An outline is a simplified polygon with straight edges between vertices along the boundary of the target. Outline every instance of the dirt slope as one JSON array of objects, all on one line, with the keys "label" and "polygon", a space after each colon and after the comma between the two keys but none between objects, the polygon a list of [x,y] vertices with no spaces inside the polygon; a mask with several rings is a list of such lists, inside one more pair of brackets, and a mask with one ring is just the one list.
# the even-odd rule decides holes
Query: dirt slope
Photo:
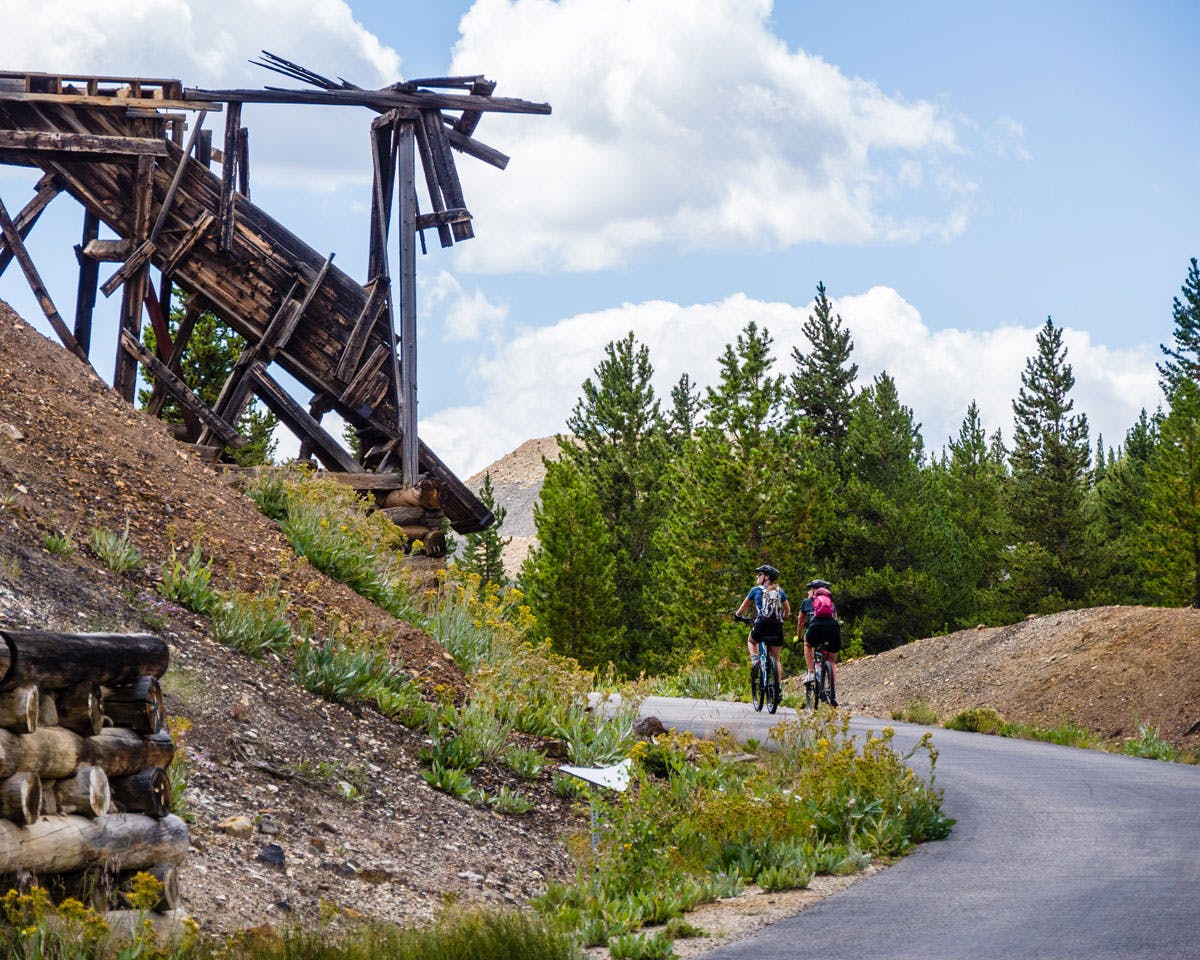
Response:
[{"label": "dirt slope", "polygon": [[[320,636],[336,617],[388,638],[407,669],[427,685],[461,685],[461,674],[438,644],[295,559],[277,527],[217,474],[170,439],[162,425],[131,409],[85,367],[34,331],[0,301],[0,627],[159,632],[171,645],[172,664],[164,680],[168,713],[191,721],[185,743],[191,762],[192,850],[181,874],[186,906],[208,930],[229,929],[298,917],[311,921],[334,908],[397,920],[426,918],[449,897],[500,903],[526,898],[568,867],[558,837],[576,818],[543,781],[533,792],[539,807],[527,816],[505,816],[451,799],[424,784],[417,759],[422,739],[370,710],[352,711],[309,696],[292,682],[288,665],[273,658],[260,664],[209,640],[206,620],[162,602],[152,587],[173,540],[186,550],[196,537],[213,556],[220,587],[257,591],[277,580],[295,604],[312,610]],[[98,562],[84,545],[93,526],[119,533],[126,525],[147,564],[147,572],[119,577]],[[46,550],[43,537],[55,531],[70,534],[78,549],[67,558]],[[503,782],[530,793],[499,769],[480,770],[476,782],[494,793]],[[223,833],[218,824],[239,815],[251,818],[255,832],[242,839]],[[339,781],[351,785],[362,799],[341,800]]]}]

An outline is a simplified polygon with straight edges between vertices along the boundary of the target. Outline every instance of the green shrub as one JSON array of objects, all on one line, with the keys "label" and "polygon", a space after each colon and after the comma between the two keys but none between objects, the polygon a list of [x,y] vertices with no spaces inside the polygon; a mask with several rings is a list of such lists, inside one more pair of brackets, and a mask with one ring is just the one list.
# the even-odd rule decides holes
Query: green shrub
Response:
[{"label": "green shrub", "polygon": [[222,597],[212,614],[212,639],[258,659],[270,651],[279,654],[286,652],[293,640],[292,629],[286,617],[289,604],[286,598],[280,596],[275,589],[262,594],[252,594],[235,591]]},{"label": "green shrub", "polygon": [[1126,741],[1122,746],[1120,752],[1124,754],[1144,758],[1175,762],[1179,760],[1179,751],[1161,737],[1157,725],[1143,723],[1138,720],[1137,727],[1138,732],[1137,736]]},{"label": "green shrub", "polygon": [[676,956],[670,938],[663,933],[653,934],[629,934],[612,938],[609,942],[609,949],[612,960],[670,960]]},{"label": "green shrub", "polygon": [[44,534],[43,539],[43,546],[50,552],[58,556],[70,556],[74,554],[76,548],[71,535],[57,531]]},{"label": "green shrub", "polygon": [[504,760],[508,767],[522,779],[537,779],[547,766],[548,760],[545,754],[535,749],[514,746],[506,750],[504,754]]},{"label": "green shrub", "polygon": [[396,680],[393,667],[386,652],[381,649],[367,644],[355,645],[337,637],[329,636],[319,643],[311,641],[299,643],[295,650],[293,669],[297,682],[307,690],[330,701],[341,703],[357,698],[367,698],[382,686],[389,689],[404,682]]},{"label": "green shrub", "polygon": [[423,778],[433,787],[454,797],[465,798],[472,795],[474,790],[470,776],[460,768],[444,766],[439,760],[434,760],[429,769],[421,771]]},{"label": "green shrub", "polygon": [[512,814],[524,814],[533,808],[533,803],[517,791],[512,790],[504,785],[497,794],[488,797],[488,803],[501,813]]},{"label": "green shrub", "polygon": [[893,712],[891,719],[929,726],[937,724],[939,719],[937,713],[922,699],[915,699],[905,709]]},{"label": "green shrub", "polygon": [[995,735],[1003,735],[1006,725],[1002,716],[995,709],[984,707],[973,707],[958,713],[944,724],[946,728],[960,731],[981,733]]},{"label": "green shrub", "polygon": [[162,581],[156,588],[161,595],[186,608],[205,616],[210,616],[220,602],[219,596],[212,586],[212,562],[203,560],[200,543],[196,543],[187,561],[181,562],[173,545],[169,560],[164,567]]},{"label": "green shrub", "polygon": [[124,573],[144,567],[144,560],[137,548],[130,539],[128,521],[126,521],[123,533],[118,535],[94,526],[89,537],[89,546],[94,554],[111,569],[118,573]]}]

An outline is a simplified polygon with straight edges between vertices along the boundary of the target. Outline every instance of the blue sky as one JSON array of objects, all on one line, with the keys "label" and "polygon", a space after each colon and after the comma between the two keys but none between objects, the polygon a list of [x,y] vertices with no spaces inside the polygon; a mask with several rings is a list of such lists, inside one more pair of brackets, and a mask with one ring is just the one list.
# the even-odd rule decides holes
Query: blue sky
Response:
[{"label": "blue sky", "polygon": [[[1194,3],[769,3],[764,0],[488,0],[457,2],[143,0],[135,16],[116,18],[56,0],[38,4],[0,0],[0,64],[7,69],[180,76],[189,86],[258,86],[282,79],[246,63],[263,48],[366,86],[451,72],[484,73],[499,83],[496,94],[552,103],[551,117],[486,116],[477,136],[513,157],[503,173],[458,156],[477,239],[419,258],[419,410],[423,437],[464,477],[529,438],[559,431],[605,343],[631,329],[650,347],[662,395],[682,372],[711,381],[719,352],[751,318],[772,331],[782,373],[821,280],[852,331],[863,379],[888,369],[935,450],[955,431],[970,400],[978,399],[987,426],[1011,433],[1011,402],[1037,329],[1049,314],[1066,332],[1079,408],[1111,446],[1158,393],[1154,362],[1172,333],[1171,303],[1200,249],[1200,116],[1195,109],[1200,10]],[[253,199],[356,277],[364,273],[369,162],[366,112],[248,106]],[[34,254],[63,313],[74,304],[73,256],[82,214],[72,200],[59,198],[30,239]],[[45,328],[16,267],[0,278],[0,297]],[[15,211],[29,198],[29,174],[0,167],[0,197]],[[111,340],[98,330],[97,367],[107,376]]]}]

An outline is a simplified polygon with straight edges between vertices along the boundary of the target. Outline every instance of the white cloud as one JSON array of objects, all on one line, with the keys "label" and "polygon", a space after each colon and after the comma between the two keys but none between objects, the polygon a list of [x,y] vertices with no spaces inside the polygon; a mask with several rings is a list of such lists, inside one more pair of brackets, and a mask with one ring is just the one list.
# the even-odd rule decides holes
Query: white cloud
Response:
[{"label": "white cloud", "polygon": [[[717,357],[751,319],[769,330],[775,343],[776,372],[792,372],[791,347],[808,348],[801,329],[813,306],[761,302],[737,293],[717,303],[683,306],[657,300],[571,317],[547,327],[521,331],[477,365],[474,387],[479,392],[472,404],[439,411],[421,420],[421,435],[460,476],[469,476],[529,439],[561,431],[580,393],[580,386],[602,359],[604,345],[632,330],[649,351],[655,370],[655,391],[663,399],[685,371],[701,386],[713,384],[718,376]],[[937,451],[957,432],[970,401],[976,400],[989,433],[998,428],[1011,440],[1012,407],[1027,357],[1035,353],[1038,325],[1008,326],[991,331],[929,330],[916,309],[891,288],[874,287],[865,293],[833,301],[851,332],[862,386],[885,368],[896,381],[900,398],[922,425],[928,451]],[[1093,437],[1100,431],[1110,446],[1118,445],[1143,406],[1152,409],[1159,399],[1151,347],[1116,350],[1094,343],[1087,333],[1065,328],[1064,340],[1076,379],[1076,412],[1087,413]]]},{"label": "white cloud", "polygon": [[[767,0],[558,0],[478,0],[462,20],[451,70],[464,73],[486,72],[501,84],[496,93],[552,103],[552,116],[488,115],[478,135],[513,156],[506,172],[464,159],[459,166],[479,235],[504,239],[462,246],[459,267],[484,270],[594,270],[621,264],[652,248],[775,249],[805,242],[849,243],[952,235],[963,229],[972,184],[947,167],[960,151],[954,122],[927,101],[905,102],[803,50],[791,50],[768,27],[771,5]],[[926,211],[921,220],[900,212],[919,206]]]},{"label": "white cloud", "polygon": [[[401,58],[355,20],[349,5],[342,0],[145,0],[115,10],[110,5],[59,0],[0,0],[0,61],[6,70],[87,75],[174,78],[189,87],[216,88],[304,87],[300,83],[248,63],[261,57],[261,47],[332,78],[343,76],[363,86],[380,86],[400,79]],[[242,122],[251,128],[251,171],[255,183],[328,190],[340,184],[370,182],[368,135],[371,114],[360,108],[266,106],[246,105]],[[224,120],[220,114],[207,120],[219,143]]]},{"label": "white cloud", "polygon": [[421,308],[418,312],[423,326],[431,332],[437,333],[443,342],[462,342],[471,341],[494,334],[508,315],[508,306],[491,303],[479,289],[469,293],[452,274],[443,270],[430,280],[418,277],[418,298]]}]

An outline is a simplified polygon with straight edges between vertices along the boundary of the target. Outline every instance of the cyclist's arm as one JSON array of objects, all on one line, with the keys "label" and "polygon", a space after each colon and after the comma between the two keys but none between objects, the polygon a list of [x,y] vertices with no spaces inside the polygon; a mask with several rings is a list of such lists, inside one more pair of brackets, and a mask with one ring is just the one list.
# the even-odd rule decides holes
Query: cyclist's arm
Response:
[{"label": "cyclist's arm", "polygon": [[805,610],[801,607],[797,616],[797,638],[802,641],[805,639],[806,617]]},{"label": "cyclist's arm", "polygon": [[748,595],[743,601],[736,611],[736,615],[741,616],[745,616],[752,605],[752,598]]},{"label": "cyclist's arm", "polygon": [[785,599],[782,604],[783,616],[785,620],[790,618],[791,612],[790,601]]}]

